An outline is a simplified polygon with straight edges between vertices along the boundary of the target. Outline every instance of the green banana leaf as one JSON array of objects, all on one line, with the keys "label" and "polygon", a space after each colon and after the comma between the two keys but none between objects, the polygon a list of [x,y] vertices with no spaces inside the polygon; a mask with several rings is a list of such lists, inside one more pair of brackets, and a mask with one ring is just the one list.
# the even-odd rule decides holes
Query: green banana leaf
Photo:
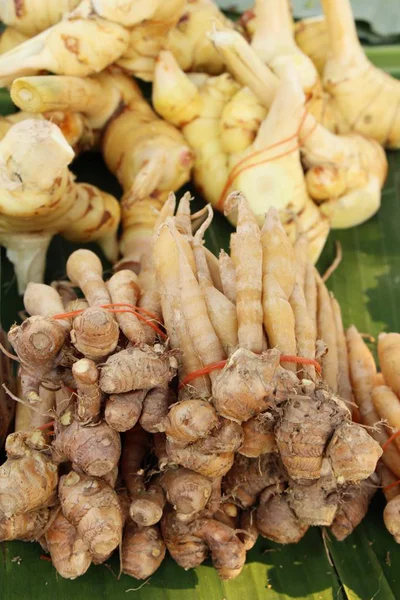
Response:
[{"label": "green banana leaf", "polygon": [[[185,572],[168,557],[157,572],[147,581],[141,582],[124,575],[119,577],[119,556],[114,556],[106,565],[92,566],[86,575],[73,582],[60,579],[37,543],[0,543],[0,600],[70,600],[127,599],[130,595],[139,600],[287,600],[291,599],[326,600],[395,600],[400,598],[400,553],[397,545],[384,527],[382,519],[384,500],[379,493],[372,504],[367,518],[345,542],[338,543],[327,532],[314,527],[299,544],[284,547],[262,539],[248,555],[247,563],[241,575],[232,582],[220,582],[209,561],[194,571]],[[345,325],[356,324],[359,330],[375,336],[381,331],[400,331],[400,153],[390,152],[388,156],[390,168],[383,194],[381,211],[365,224],[350,230],[332,232],[318,266],[321,273],[330,265],[335,255],[335,243],[340,240],[343,251],[343,262],[327,282],[342,306]],[[18,317],[18,312],[24,308],[18,295],[12,268],[2,249],[0,268],[0,301],[2,326],[7,329]],[[98,155],[89,153],[77,160],[73,167],[78,178],[95,184],[119,196],[120,188]],[[76,246],[56,237],[51,244],[46,275],[46,282],[65,277],[65,260]],[[206,245],[214,252],[227,247],[232,228],[219,213],[207,234]],[[374,48],[372,60],[396,75],[400,65],[400,47]],[[0,90],[0,112],[6,114],[13,110],[8,94]],[[202,206],[198,198],[196,207]],[[111,266],[104,262],[105,270]]]}]

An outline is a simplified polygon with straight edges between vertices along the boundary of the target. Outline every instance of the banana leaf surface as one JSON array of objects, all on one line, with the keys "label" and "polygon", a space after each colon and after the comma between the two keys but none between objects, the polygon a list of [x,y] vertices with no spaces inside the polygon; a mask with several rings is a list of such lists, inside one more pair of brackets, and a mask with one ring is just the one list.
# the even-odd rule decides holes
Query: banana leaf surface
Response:
[{"label": "banana leaf surface", "polygon": [[[287,600],[291,599],[326,600],[395,600],[400,598],[400,549],[385,529],[382,521],[383,499],[378,494],[371,506],[367,518],[345,542],[339,543],[333,540],[328,532],[313,527],[300,544],[284,547],[262,539],[248,555],[247,563],[238,579],[221,583],[209,561],[194,571],[185,572],[168,557],[157,573],[144,583],[123,575],[119,577],[119,556],[114,556],[107,565],[92,566],[86,575],[75,581],[67,581],[60,578],[37,544],[13,542],[0,544],[0,600],[36,599],[41,600],[92,600],[107,599],[120,600],[132,597],[138,600]],[[343,262],[327,282],[341,304],[346,327],[353,323],[362,331],[375,336],[381,331],[400,331],[400,153],[388,153],[390,168],[388,177],[383,193],[381,210],[374,218],[354,229],[332,232],[318,265],[322,273],[334,259],[336,241],[340,241],[343,251]],[[1,283],[0,289],[1,321],[5,330],[18,318],[18,312],[24,308],[17,292],[12,268],[2,250],[0,267]],[[89,153],[75,161],[73,168],[79,180],[89,181],[118,196],[121,189],[98,155]],[[65,277],[65,260],[76,246],[56,237],[50,247],[46,276],[47,282]],[[227,249],[231,227],[218,213],[206,239],[207,246],[216,254],[221,247]],[[372,60],[395,75],[400,68],[400,47],[377,48]],[[6,114],[14,110],[7,93],[0,90],[0,112]],[[195,208],[203,204],[198,193]],[[111,267],[104,261],[105,270]]]}]

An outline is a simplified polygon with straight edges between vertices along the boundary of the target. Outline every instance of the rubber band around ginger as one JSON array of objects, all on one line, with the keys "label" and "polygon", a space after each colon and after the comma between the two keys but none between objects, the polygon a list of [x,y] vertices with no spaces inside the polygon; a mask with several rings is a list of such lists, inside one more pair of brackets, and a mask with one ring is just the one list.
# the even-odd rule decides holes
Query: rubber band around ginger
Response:
[{"label": "rubber band around ginger", "polygon": [[[112,313],[130,313],[135,315],[138,319],[142,321],[154,330],[158,335],[164,339],[167,339],[167,335],[154,323],[138,312],[136,311],[140,310],[150,315],[150,317],[158,322],[154,314],[139,307],[135,307],[134,305],[119,303],[111,304],[99,306]],[[78,310],[67,313],[63,313],[51,316],[53,319],[60,320],[77,316],[81,314],[84,309]],[[112,308],[114,306],[128,306],[133,308],[120,309],[116,309]]]},{"label": "rubber band around ginger", "polygon": [[236,178],[242,173],[251,168],[274,161],[287,155],[299,149],[303,145],[305,141],[313,132],[317,125],[317,121],[314,125],[306,134],[303,139],[292,148],[282,153],[258,162],[246,165],[246,162],[251,159],[285,143],[289,142],[299,137],[302,126],[308,113],[305,111],[303,115],[298,128],[295,133],[290,136],[272,144],[260,150],[254,152],[246,156],[242,159],[234,166],[229,175],[216,206],[217,210],[222,212],[223,210],[227,193]]},{"label": "rubber band around ginger", "polygon": [[[178,389],[180,390],[191,381],[201,376],[206,375],[215,370],[222,369],[226,364],[228,360],[224,360],[213,363],[211,363],[202,368],[192,372],[187,375],[179,384]],[[321,367],[319,363],[314,359],[302,357],[291,355],[280,355],[280,362],[290,362],[298,364],[306,364],[313,365],[320,376],[321,373]]]},{"label": "rubber band around ginger", "polygon": [[391,435],[388,439],[382,446],[383,453],[385,451],[391,442],[396,439],[400,436],[400,430]]},{"label": "rubber band around ginger", "polygon": [[400,485],[400,479],[399,479],[386,486],[382,488],[384,492],[385,491],[388,491],[393,488],[399,485]]}]

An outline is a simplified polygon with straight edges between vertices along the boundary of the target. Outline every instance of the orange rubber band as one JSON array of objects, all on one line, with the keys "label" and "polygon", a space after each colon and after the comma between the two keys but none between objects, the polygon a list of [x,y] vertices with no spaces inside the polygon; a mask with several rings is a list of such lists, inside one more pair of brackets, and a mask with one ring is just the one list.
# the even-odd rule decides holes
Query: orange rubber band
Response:
[{"label": "orange rubber band", "polygon": [[390,443],[398,437],[400,436],[400,430],[390,436],[386,442],[382,445],[382,447],[383,453],[386,449],[390,444]]},{"label": "orange rubber band", "polygon": [[194,371],[186,376],[179,384],[178,389],[181,389],[191,381],[201,376],[206,375],[211,372],[215,370],[222,369],[226,364],[227,360],[224,360],[213,363],[211,363],[200,369]]},{"label": "orange rubber band", "polygon": [[388,486],[383,487],[383,491],[387,491],[399,485],[400,485],[400,480],[398,480],[392,483],[387,485]]},{"label": "orange rubber band", "polygon": [[321,365],[314,359],[302,357],[300,357],[292,355],[281,355],[280,360],[280,362],[288,362],[290,363],[310,365],[314,366],[316,371],[317,371],[318,375],[321,375]]},{"label": "orange rubber band", "polygon": [[[156,322],[159,322],[157,316],[150,312],[145,309],[140,308],[130,304],[120,303],[114,303],[112,304],[102,305],[98,308],[103,308],[111,313],[129,313],[134,314],[137,318],[145,323],[155,331],[159,335],[164,339],[167,339],[167,335],[154,323],[138,312],[136,311],[140,311],[148,315],[152,319],[156,320]],[[80,310],[54,315],[53,314],[52,318],[58,320],[74,317],[80,315],[86,309],[80,309]],[[121,309],[117,309],[111,308],[115,306],[126,306],[131,308]]]},{"label": "orange rubber band", "polygon": [[226,183],[222,191],[219,199],[216,205],[217,210],[222,212],[224,205],[226,196],[229,189],[236,178],[242,173],[251,168],[274,161],[287,155],[299,149],[303,145],[305,141],[313,132],[317,126],[317,121],[315,124],[298,144],[292,148],[280,154],[256,163],[252,163],[248,165],[245,164],[247,161],[285,143],[289,142],[299,137],[302,128],[308,112],[306,109],[300,121],[299,126],[295,133],[290,136],[272,144],[262,149],[250,154],[242,159],[234,166],[229,175]]},{"label": "orange rubber band", "polygon": [[55,425],[55,421],[54,420],[36,428],[39,430],[43,430],[47,428],[52,427]]},{"label": "orange rubber band", "polygon": [[[224,368],[228,360],[223,360],[217,362],[211,363],[200,369],[194,371],[186,376],[179,384],[178,389],[180,390],[191,381],[201,376],[206,375],[215,370]],[[321,367],[319,363],[314,359],[313,359],[291,355],[280,355],[280,362],[290,362],[300,364],[309,364],[314,366],[319,375],[321,374]]]}]

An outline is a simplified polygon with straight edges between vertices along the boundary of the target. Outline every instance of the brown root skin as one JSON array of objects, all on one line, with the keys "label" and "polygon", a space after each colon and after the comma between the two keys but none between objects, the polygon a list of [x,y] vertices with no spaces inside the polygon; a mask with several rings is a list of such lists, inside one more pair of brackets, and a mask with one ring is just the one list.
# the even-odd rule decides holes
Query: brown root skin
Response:
[{"label": "brown root skin", "polygon": [[249,457],[257,457],[266,453],[277,452],[277,448],[275,440],[274,429],[276,421],[276,417],[271,411],[267,411],[250,419],[242,424],[243,436],[243,442],[239,450],[240,454]]},{"label": "brown root skin", "polygon": [[226,452],[218,454],[205,454],[196,449],[196,444],[190,445],[183,448],[175,445],[167,439],[166,449],[168,457],[168,461],[185,467],[207,477],[220,477],[226,474],[230,469],[234,460],[234,452]]},{"label": "brown root skin", "polygon": [[[107,287],[110,293],[111,297],[113,303],[121,303],[130,304],[136,307],[140,294],[139,280],[136,274],[129,270],[120,270],[114,274],[107,283]],[[145,334],[140,321],[135,314],[128,313],[116,313],[115,316],[120,328],[128,340],[134,344],[145,343]]]},{"label": "brown root skin", "polygon": [[384,522],[387,529],[393,536],[396,542],[400,544],[400,494],[391,499],[387,504],[384,510],[383,515]]},{"label": "brown root skin", "polygon": [[255,460],[238,454],[235,458],[235,463],[224,479],[223,486],[224,494],[232,499],[232,501],[244,508],[248,508],[255,505],[259,494],[268,486],[278,483],[282,479],[283,470],[276,456],[272,454],[265,454]]},{"label": "brown root skin", "polygon": [[169,552],[178,565],[186,570],[197,567],[206,559],[208,552],[207,544],[203,540],[192,534],[191,525],[180,521],[172,510],[165,510],[161,522],[161,530],[164,541]]},{"label": "brown root skin", "polygon": [[160,478],[160,483],[166,495],[167,500],[174,508],[178,519],[184,521],[189,521],[198,513],[204,509],[210,499],[212,492],[212,483],[210,479],[197,473],[185,468],[180,467],[177,469],[169,469],[164,472]]},{"label": "brown root skin", "polygon": [[348,537],[361,522],[367,513],[370,501],[378,488],[378,477],[372,477],[356,485],[348,487],[341,495],[341,501],[340,505],[330,529],[332,533],[338,541],[342,541]]},{"label": "brown root skin", "polygon": [[138,390],[136,391],[129,392],[122,394],[113,394],[107,399],[105,407],[105,420],[110,427],[117,431],[122,432],[128,431],[134,427],[138,421],[142,411],[143,402],[146,394],[146,390]]},{"label": "brown root skin", "polygon": [[101,368],[100,383],[100,387],[106,394],[118,394],[140,389],[150,389],[157,386],[166,386],[176,373],[177,367],[177,363],[176,358],[160,347],[158,352],[158,347],[154,349],[147,346],[129,348],[121,351],[108,358],[105,365]]},{"label": "brown root skin", "polygon": [[93,561],[87,545],[78,534],[75,528],[65,517],[60,509],[55,509],[59,511],[54,520],[46,531],[45,536],[46,543],[53,565],[61,577],[72,580],[84,574],[88,569]]},{"label": "brown root skin", "polygon": [[210,403],[205,400],[197,399],[192,400],[184,400],[172,406],[169,411],[168,415],[163,423],[163,428],[168,438],[172,440],[174,444],[184,446],[197,441],[208,436],[213,429],[218,425],[218,417],[214,409]]},{"label": "brown root skin", "polygon": [[293,396],[285,403],[281,419],[275,430],[277,445],[283,462],[291,478],[300,482],[316,480],[320,477],[325,448],[328,441],[334,430],[350,414],[343,402],[338,400],[325,390],[321,389],[316,391],[310,396],[303,395]]},{"label": "brown root skin", "polygon": [[241,426],[231,421],[224,419],[220,419],[217,427],[206,437],[193,444],[181,447],[167,437],[167,451],[169,456],[174,462],[203,475],[210,477],[220,477],[226,474],[233,464],[234,454],[241,445],[243,438]]},{"label": "brown root skin", "polygon": [[108,485],[114,489],[115,489],[117,484],[119,475],[119,471],[118,466],[116,466],[110,471],[101,477]]},{"label": "brown root skin", "polygon": [[97,420],[99,416],[101,403],[101,392],[98,385],[99,373],[95,363],[88,359],[81,359],[73,364],[72,371],[77,387],[77,395],[78,397],[76,411],[77,419],[83,422],[88,422]]},{"label": "brown root skin", "polygon": [[37,540],[42,534],[48,522],[50,514],[50,510],[47,508],[42,508],[35,511],[20,514],[9,517],[0,518],[0,542],[15,540],[30,541]]},{"label": "brown root skin", "polygon": [[20,360],[22,367],[21,381],[22,387],[22,391],[24,398],[28,399],[38,400],[37,396],[30,394],[32,392],[37,395],[40,382],[62,361],[62,351],[65,341],[65,331],[54,319],[37,316],[27,318],[20,326],[12,326],[8,334],[8,338]]},{"label": "brown root skin", "polygon": [[[86,427],[74,420],[70,425],[61,428],[55,439],[53,446],[56,453],[64,460],[71,461],[77,469],[93,476],[100,477],[108,473],[118,465],[121,453],[121,444],[119,434],[112,429],[103,421],[94,426],[88,426]],[[65,412],[62,419],[67,417]]]},{"label": "brown root skin", "polygon": [[91,306],[99,306],[111,303],[111,298],[102,277],[103,269],[101,262],[96,254],[86,249],[81,249],[72,253],[69,258],[66,266],[67,274],[72,283],[80,287],[90,307]]},{"label": "brown root skin", "polygon": [[144,459],[149,451],[151,440],[149,434],[138,426],[126,432],[123,437],[123,443],[121,461],[121,472],[126,486],[131,496],[145,490],[144,479],[144,473],[141,467]]},{"label": "brown root skin", "polygon": [[292,378],[288,372],[281,368],[279,363],[280,353],[276,350],[269,350],[261,355],[257,355],[243,348],[240,348],[232,354],[224,368],[213,383],[213,403],[218,413],[227,418],[239,422],[243,422],[268,409],[275,398],[278,385],[283,383],[283,387],[286,388],[287,393],[294,389],[298,381],[294,374]]},{"label": "brown root skin", "polygon": [[168,408],[170,404],[176,401],[176,397],[172,390],[165,386],[157,386],[149,391],[146,395],[143,404],[142,413],[140,417],[140,426],[146,431],[152,433],[156,433],[162,430],[161,424],[168,413]]},{"label": "brown root skin", "polygon": [[160,521],[163,513],[163,509],[166,501],[164,492],[158,481],[153,482],[147,488],[132,496],[132,500],[129,511],[131,519],[140,527],[146,527],[154,525]]},{"label": "brown root skin", "polygon": [[259,506],[257,507],[255,520],[258,531],[264,537],[281,544],[297,543],[301,540],[307,531],[309,526],[298,519],[290,507],[287,499],[283,492],[283,488],[280,484],[266,488],[262,493],[259,499]]},{"label": "brown root skin", "polygon": [[93,477],[72,472],[60,478],[59,495],[63,514],[76,529],[82,540],[88,544],[89,550],[94,560],[98,563],[107,558],[114,549],[120,545],[122,538],[123,518],[117,494],[109,485],[100,479]]},{"label": "brown root skin", "polygon": [[318,526],[330,526],[334,520],[338,507],[339,499],[337,489],[337,483],[328,461],[325,458],[323,464],[321,471],[321,477],[315,482],[308,485],[300,485],[291,481],[288,490],[288,499],[289,505],[299,519],[306,524]]},{"label": "brown root skin", "polygon": [[335,430],[326,452],[326,455],[329,459],[335,476],[340,484],[346,482],[355,483],[359,483],[371,476],[375,471],[379,459],[382,455],[382,450],[380,446],[369,434],[366,429],[349,421],[348,423],[343,423]]},{"label": "brown root skin", "polygon": [[259,533],[256,523],[256,516],[254,511],[248,511],[243,511],[240,517],[240,529],[244,531],[238,535],[244,545],[247,552],[253,548],[257,541]]},{"label": "brown root skin", "polygon": [[154,446],[153,450],[158,462],[158,469],[162,472],[166,469],[169,463],[169,459],[167,451],[167,442],[165,434],[161,433],[155,433],[153,436],[153,442]]},{"label": "brown root skin", "polygon": [[[0,447],[2,447],[14,416],[15,408],[15,402],[8,395],[2,386],[0,389]],[[0,354],[0,377],[2,382],[10,391],[15,393],[16,382],[14,377],[11,359],[2,352]],[[4,347],[8,350],[10,349],[5,332],[0,328],[0,341]]]},{"label": "brown root skin", "polygon": [[244,565],[246,557],[246,551],[244,545],[230,527],[213,519],[202,519],[193,523],[193,534],[205,541],[210,551],[213,564],[217,571],[220,578],[224,580],[229,580],[239,575]]},{"label": "brown root skin", "polygon": [[6,441],[7,460],[0,468],[0,516],[10,517],[35,510],[43,506],[46,502],[50,501],[57,486],[58,480],[58,468],[44,452],[48,447],[48,442],[41,432],[19,432],[9,435]]},{"label": "brown root skin", "polygon": [[115,350],[118,343],[119,333],[119,327],[112,314],[106,310],[99,307],[89,307],[74,319],[71,334],[71,340],[75,347],[87,358],[98,362],[104,359]]},{"label": "brown root skin", "polygon": [[121,560],[122,572],[139,580],[148,578],[159,568],[165,556],[166,548],[160,532],[159,528],[155,526],[147,527],[138,527],[134,522],[128,522],[125,528],[122,542],[121,555]]}]

